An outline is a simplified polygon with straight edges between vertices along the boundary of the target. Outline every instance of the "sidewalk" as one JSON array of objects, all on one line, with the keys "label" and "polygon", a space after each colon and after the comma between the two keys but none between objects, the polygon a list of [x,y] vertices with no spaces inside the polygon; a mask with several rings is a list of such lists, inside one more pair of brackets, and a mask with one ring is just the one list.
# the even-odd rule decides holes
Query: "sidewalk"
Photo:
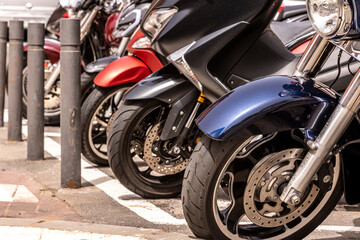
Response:
[{"label": "sidewalk", "polygon": [[139,218],[129,216],[127,221],[120,221],[116,216],[129,214],[129,210],[119,205],[97,188],[84,180],[80,189],[60,189],[60,161],[48,153],[45,154],[46,161],[26,161],[27,147],[27,142],[7,142],[7,128],[0,128],[0,239],[37,239],[111,239],[192,239],[182,233],[167,232],[153,228],[144,227]]}]

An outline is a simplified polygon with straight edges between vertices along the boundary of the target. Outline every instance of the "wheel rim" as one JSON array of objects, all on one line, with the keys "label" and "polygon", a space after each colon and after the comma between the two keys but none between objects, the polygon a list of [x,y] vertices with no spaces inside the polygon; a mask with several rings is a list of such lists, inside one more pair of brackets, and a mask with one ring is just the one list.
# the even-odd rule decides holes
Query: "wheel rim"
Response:
[{"label": "wheel rim", "polygon": [[[276,163],[269,161],[279,160],[278,164],[283,164],[286,160],[288,154],[293,156],[296,152],[301,157],[307,152],[303,149],[289,149],[277,154],[269,154],[256,163],[251,164],[243,160],[248,156],[238,156],[244,149],[254,142],[254,138],[250,138],[241,145],[230,157],[222,169],[216,182],[215,189],[213,189],[212,204],[216,223],[222,233],[231,239],[253,238],[281,239],[291,235],[300,229],[308,223],[319,213],[331,196],[339,179],[340,171],[340,158],[338,155],[329,162],[333,167],[331,191],[321,192],[318,187],[313,184],[308,190],[301,202],[294,210],[289,212],[283,211],[279,216],[270,214],[277,209],[285,209],[284,204],[279,206],[281,200],[275,199],[264,198],[265,191],[258,190],[260,186],[267,188],[276,181],[271,182],[271,179],[266,179],[265,184],[261,182],[264,180],[263,176],[270,176],[263,171],[267,167],[275,171],[281,171],[281,167],[276,168]],[[236,170],[239,165],[248,166],[254,165],[245,174],[242,169]],[[268,204],[268,206],[262,209],[259,203]],[[295,162],[300,160],[298,156],[289,162]],[[239,180],[239,173],[247,176]],[[269,196],[274,196],[274,191],[270,191]],[[280,182],[286,182],[285,176]],[[285,169],[286,165],[281,166]]]},{"label": "wheel rim", "polygon": [[130,87],[123,87],[114,92],[110,94],[99,104],[94,113],[91,117],[90,124],[88,131],[88,139],[90,147],[94,154],[105,161],[107,160],[107,135],[108,125],[110,120],[113,115],[118,109],[123,95]]},{"label": "wheel rim", "polygon": [[[46,115],[50,115],[57,114],[60,112],[60,96],[61,92],[60,83],[59,78],[51,89],[49,93],[45,96],[44,97],[44,110]],[[22,87],[23,101],[26,106],[27,104],[27,83],[28,67],[26,66],[23,70],[23,82]],[[55,68],[57,64],[51,64],[50,60],[46,59],[44,63],[44,83],[46,80],[51,74]]]},{"label": "wheel rim", "polygon": [[[137,175],[142,182],[146,184],[155,184],[160,188],[168,188],[167,184],[174,186],[181,184],[183,174],[183,170],[174,172],[168,169],[171,168],[175,168],[181,165],[186,167],[189,159],[182,159],[180,156],[171,158],[170,156],[166,156],[168,160],[172,160],[167,165],[165,157],[166,153],[162,155],[156,155],[154,152],[148,153],[143,152],[148,150],[155,151],[154,141],[158,141],[164,121],[164,116],[167,116],[170,107],[158,105],[150,108],[143,114],[135,124],[130,134],[128,145],[130,148],[128,149],[134,170],[136,171]],[[157,159],[161,162],[155,166],[150,164],[153,158]],[[160,165],[164,165],[165,167],[160,169],[167,169],[163,171],[157,169]],[[164,147],[167,144],[171,144],[168,142],[158,146]],[[148,144],[152,144],[152,146],[145,146],[146,142]],[[146,138],[152,138],[150,140]]]}]

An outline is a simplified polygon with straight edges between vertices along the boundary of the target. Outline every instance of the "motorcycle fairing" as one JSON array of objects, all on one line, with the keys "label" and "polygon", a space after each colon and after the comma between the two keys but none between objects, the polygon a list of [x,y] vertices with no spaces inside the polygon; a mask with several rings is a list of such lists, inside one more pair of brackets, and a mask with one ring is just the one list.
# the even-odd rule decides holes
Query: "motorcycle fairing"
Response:
[{"label": "motorcycle fairing", "polygon": [[195,88],[184,75],[180,74],[176,68],[172,64],[168,64],[168,65],[156,72],[141,81],[132,88],[125,94],[124,99],[130,101],[143,100],[147,100],[156,99],[169,104],[173,103],[182,97],[191,90]]},{"label": "motorcycle fairing", "polygon": [[225,95],[212,105],[196,120],[199,127],[205,134],[214,139],[222,141],[230,139],[241,139],[256,135],[266,134],[294,129],[304,128],[313,138],[319,132],[338,102],[338,96],[333,90],[312,80],[305,81],[301,79],[282,76],[275,76],[254,81],[246,84],[232,91]]},{"label": "motorcycle fairing", "polygon": [[144,62],[134,57],[130,56],[126,56],[112,62],[99,73],[94,80],[95,84],[101,87],[110,87],[133,82],[138,82],[144,78],[151,74],[151,72]]},{"label": "motorcycle fairing", "polygon": [[118,59],[119,59],[119,57],[115,55],[110,55],[112,56],[101,58],[99,59],[86,65],[84,69],[86,73],[98,73],[100,72],[107,66],[111,63]]}]

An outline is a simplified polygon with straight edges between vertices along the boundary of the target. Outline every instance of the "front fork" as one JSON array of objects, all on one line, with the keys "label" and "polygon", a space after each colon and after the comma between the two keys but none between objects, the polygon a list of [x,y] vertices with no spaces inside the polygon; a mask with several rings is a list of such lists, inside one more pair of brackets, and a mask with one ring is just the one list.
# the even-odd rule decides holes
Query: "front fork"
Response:
[{"label": "front fork", "polygon": [[[310,150],[307,154],[284,190],[280,198],[283,202],[294,205],[298,204],[306,189],[315,175],[319,170],[322,165],[328,158],[333,148],[342,136],[354,118],[360,105],[360,70],[359,70],[348,87],[341,99],[338,105],[315,141],[308,143]],[[330,55],[331,51],[328,51],[331,47],[329,42],[319,36],[316,36],[308,48],[304,56],[300,61],[295,72],[296,75],[305,75],[309,74],[315,76],[320,69],[327,58],[326,54]],[[314,53],[312,56],[306,54],[307,52]]]},{"label": "front fork", "polygon": [[202,103],[204,103],[205,99],[205,97],[202,92],[197,100],[197,102],[186,123],[179,136],[176,140],[172,149],[171,150],[172,153],[176,155],[180,154],[183,155],[184,158],[188,158],[191,156],[186,156],[186,153],[180,149],[184,141],[188,136],[189,132],[190,134],[191,127],[194,122],[196,116],[199,110]]}]

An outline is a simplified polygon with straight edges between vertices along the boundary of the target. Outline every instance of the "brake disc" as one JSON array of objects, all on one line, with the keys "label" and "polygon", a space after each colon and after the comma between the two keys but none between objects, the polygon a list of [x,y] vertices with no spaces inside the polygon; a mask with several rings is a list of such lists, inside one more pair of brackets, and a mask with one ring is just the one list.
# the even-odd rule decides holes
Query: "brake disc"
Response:
[{"label": "brake disc", "polygon": [[160,122],[152,127],[145,140],[144,149],[144,159],[150,168],[156,172],[162,174],[168,175],[172,175],[180,172],[186,169],[186,168],[188,164],[188,159],[183,160],[179,159],[175,161],[170,161],[168,164],[164,161],[155,153],[153,151],[153,144],[158,141],[160,141],[160,134],[162,127],[163,122]]},{"label": "brake disc", "polygon": [[281,195],[282,191],[289,181],[296,170],[297,166],[295,163],[302,160],[306,153],[306,149],[290,149],[277,153],[268,155],[256,164],[249,176],[244,195],[244,209],[249,220],[258,225],[264,227],[277,227],[289,223],[300,216],[309,208],[316,198],[319,192],[319,188],[313,184],[310,186],[298,205],[293,205],[286,204],[281,201],[279,196]]}]

